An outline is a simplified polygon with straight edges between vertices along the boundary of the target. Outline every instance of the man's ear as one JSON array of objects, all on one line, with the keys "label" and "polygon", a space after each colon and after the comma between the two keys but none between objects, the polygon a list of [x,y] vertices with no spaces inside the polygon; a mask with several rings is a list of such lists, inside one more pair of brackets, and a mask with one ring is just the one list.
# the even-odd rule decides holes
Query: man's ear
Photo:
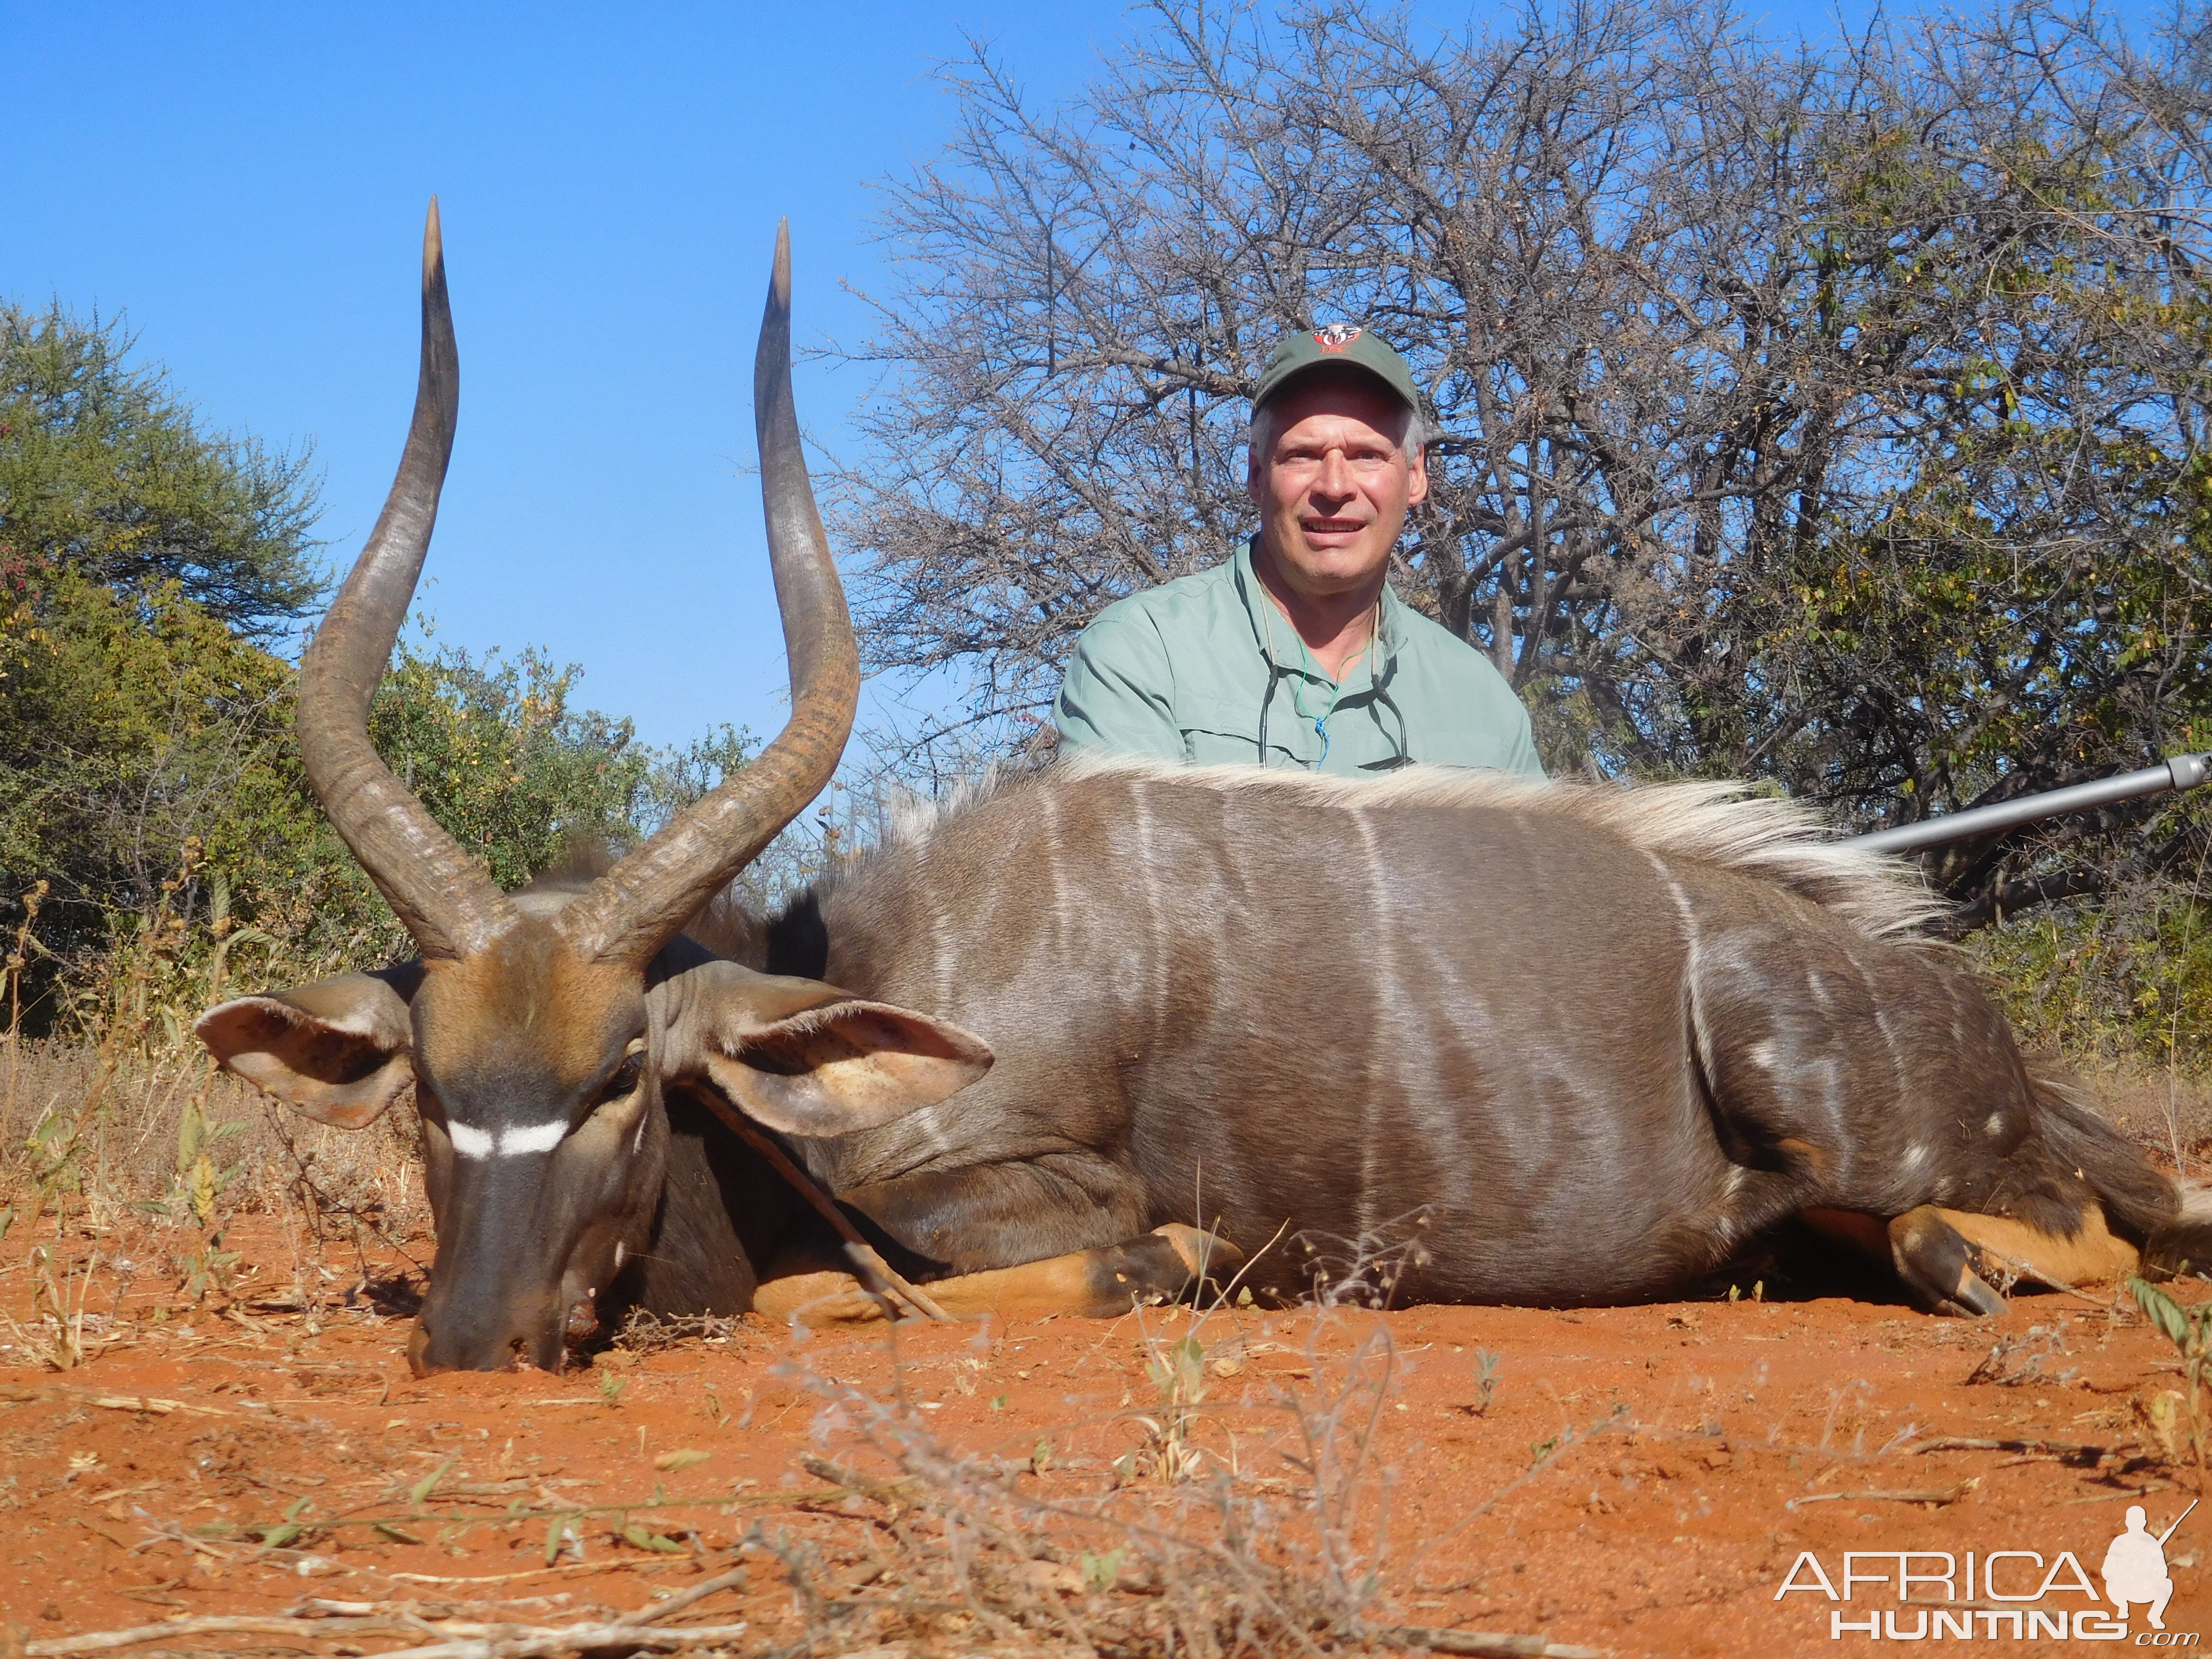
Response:
[{"label": "man's ear", "polygon": [[855,999],[818,981],[759,974],[719,961],[691,971],[679,1031],[672,1043],[672,1073],[703,1074],[749,1116],[774,1129],[805,1137],[833,1137],[880,1125],[948,1097],[988,1072],[994,1055],[982,1040],[957,1026],[907,1009]]},{"label": "man's ear", "polygon": [[356,1130],[369,1125],[412,1086],[410,996],[422,980],[420,965],[411,964],[374,973],[350,975],[270,995],[238,998],[207,1012],[195,1024],[195,1032],[223,1066],[315,1121],[334,1127]]}]

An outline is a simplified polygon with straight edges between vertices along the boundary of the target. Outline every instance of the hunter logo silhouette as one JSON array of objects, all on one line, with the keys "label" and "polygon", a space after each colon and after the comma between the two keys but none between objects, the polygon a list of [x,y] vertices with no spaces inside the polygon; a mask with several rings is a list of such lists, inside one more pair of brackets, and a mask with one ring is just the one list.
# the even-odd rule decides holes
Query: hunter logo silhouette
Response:
[{"label": "hunter logo silhouette", "polygon": [[2148,1532],[2146,1510],[2140,1505],[2130,1505],[2125,1512],[2126,1529],[2110,1543],[2100,1568],[2108,1598],[2113,1604],[2117,1619],[2126,1620],[2130,1603],[2144,1604],[2152,1629],[2164,1631],[2163,1613],[2174,1588],[2166,1571],[2163,1546],[2197,1504],[2194,1499],[2164,1532],[2154,1536]]}]

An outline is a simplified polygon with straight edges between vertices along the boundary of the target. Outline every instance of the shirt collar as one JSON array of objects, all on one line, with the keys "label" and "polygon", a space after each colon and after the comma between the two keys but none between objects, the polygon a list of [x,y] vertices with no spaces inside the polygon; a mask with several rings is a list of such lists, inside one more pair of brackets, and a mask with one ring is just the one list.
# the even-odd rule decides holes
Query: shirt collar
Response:
[{"label": "shirt collar", "polygon": [[[1268,658],[1267,629],[1271,615],[1277,625],[1273,636],[1279,645],[1273,659],[1282,672],[1299,673],[1318,684],[1328,684],[1325,677],[1305,667],[1307,657],[1297,649],[1298,639],[1288,619],[1279,611],[1258,577],[1252,559],[1257,532],[1239,545],[1233,557],[1233,577],[1238,595],[1244,606],[1255,650],[1265,662]],[[1357,678],[1342,688],[1347,695],[1370,688],[1389,676],[1403,641],[1402,604],[1386,580],[1380,599],[1378,626],[1380,652],[1371,649],[1360,659],[1364,684]],[[1378,673],[1378,658],[1387,664]]]}]

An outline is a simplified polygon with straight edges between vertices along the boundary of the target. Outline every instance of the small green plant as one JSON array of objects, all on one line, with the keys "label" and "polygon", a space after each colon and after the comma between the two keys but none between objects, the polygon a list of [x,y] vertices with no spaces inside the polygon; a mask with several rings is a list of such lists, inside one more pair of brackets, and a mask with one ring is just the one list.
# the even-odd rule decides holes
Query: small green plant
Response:
[{"label": "small green plant", "polygon": [[2185,1445],[2202,1469],[2206,1465],[2208,1443],[2212,1443],[2212,1411],[2208,1411],[2204,1386],[2207,1366],[2212,1366],[2212,1304],[2186,1308],[2162,1289],[2138,1277],[2130,1277],[2128,1289],[2150,1323],[2172,1343],[2181,1361],[2186,1392],[2163,1390],[2154,1395],[2144,1409],[2169,1457],[2179,1459]]},{"label": "small green plant", "polygon": [[29,1174],[43,1200],[34,1218],[59,1198],[75,1195],[82,1192],[82,1174],[77,1163],[82,1143],[81,1120],[67,1117],[58,1112],[49,1112],[33,1128],[23,1146],[30,1159]]},{"label": "small green plant", "polygon": [[549,1524],[545,1538],[544,1558],[546,1566],[553,1565],[565,1549],[572,1560],[580,1561],[586,1559],[583,1540],[575,1525],[580,1515],[571,1513],[555,1516]]},{"label": "small green plant", "polygon": [[240,1256],[223,1247],[228,1217],[222,1204],[223,1193],[239,1173],[237,1167],[219,1165],[213,1151],[219,1142],[244,1130],[244,1122],[236,1120],[211,1123],[205,1117],[203,1097],[197,1092],[188,1099],[180,1115],[177,1162],[177,1193],[168,1210],[174,1215],[180,1206],[201,1231],[194,1250],[179,1261],[181,1292],[197,1304],[211,1291],[228,1293]]},{"label": "small green plant", "polygon": [[203,1302],[210,1291],[228,1293],[240,1256],[238,1252],[223,1249],[224,1230],[217,1228],[204,1234],[198,1249],[182,1260],[183,1271],[179,1285],[180,1293],[195,1303]]},{"label": "small green plant", "polygon": [[425,1504],[444,1478],[458,1461],[458,1455],[449,1456],[410,1489],[409,1498],[410,1504],[418,1509]]},{"label": "small green plant", "polygon": [[653,1532],[635,1522],[627,1522],[619,1526],[617,1535],[634,1547],[651,1552],[679,1554],[685,1553],[684,1546],[659,1533]]},{"label": "small green plant", "polygon": [[1153,1431],[1157,1443],[1157,1472],[1164,1480],[1178,1481],[1197,1473],[1202,1455],[1190,1442],[1196,1407],[1204,1399],[1205,1348],[1194,1334],[1187,1334],[1147,1362],[1147,1375],[1158,1391],[1161,1409],[1159,1419],[1142,1419]]},{"label": "small green plant", "polygon": [[1115,1588],[1128,1549],[1123,1546],[1102,1553],[1083,1552],[1079,1558],[1079,1567],[1085,1589],[1094,1595],[1108,1594]]},{"label": "small green plant", "polygon": [[1476,1397],[1470,1408],[1474,1415],[1484,1415],[1492,1402],[1498,1384],[1502,1355],[1495,1351],[1478,1348],[1474,1351]]},{"label": "small green plant", "polygon": [[205,1115],[204,1097],[197,1092],[187,1100],[179,1118],[177,1166],[179,1188],[194,1218],[204,1228],[213,1224],[222,1193],[238,1173],[236,1166],[223,1167],[216,1161],[215,1149],[219,1143],[242,1132],[246,1125],[240,1119],[210,1123]]},{"label": "small green plant", "polygon": [[[28,1329],[11,1321],[8,1322],[17,1339],[45,1364],[63,1372],[72,1369],[87,1358],[83,1340],[84,1295],[81,1291],[72,1309],[66,1273],[63,1282],[56,1282],[51,1249],[46,1244],[36,1244],[28,1251],[27,1262],[33,1274],[33,1304],[36,1323]],[[92,1264],[87,1262],[84,1272],[85,1289],[88,1288]]]},{"label": "small green plant", "polygon": [[1197,1408],[1205,1399],[1205,1348],[1194,1333],[1171,1341],[1153,1338],[1146,1371],[1158,1393],[1158,1413],[1134,1419],[1146,1431],[1146,1441],[1116,1461],[1115,1472],[1124,1483],[1152,1475],[1170,1483],[1186,1480],[1198,1472],[1204,1455],[1191,1443]]},{"label": "small green plant", "polygon": [[296,1500],[283,1511],[283,1518],[280,1522],[257,1528],[265,1548],[278,1548],[292,1544],[312,1529],[312,1523],[302,1519],[312,1500],[304,1497]]}]

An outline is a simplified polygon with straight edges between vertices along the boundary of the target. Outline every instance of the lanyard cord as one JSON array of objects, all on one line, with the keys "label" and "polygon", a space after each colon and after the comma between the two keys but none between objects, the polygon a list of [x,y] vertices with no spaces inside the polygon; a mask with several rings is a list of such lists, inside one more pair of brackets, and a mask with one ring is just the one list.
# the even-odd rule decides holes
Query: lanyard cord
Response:
[{"label": "lanyard cord", "polygon": [[1395,769],[1413,763],[1408,751],[1407,724],[1403,712],[1387,688],[1378,679],[1375,686],[1376,702],[1378,707],[1387,706],[1396,718],[1397,732],[1393,741],[1396,757],[1382,769]]},{"label": "lanyard cord", "polygon": [[1270,649],[1267,653],[1269,676],[1260,712],[1258,726],[1258,763],[1264,768],[1269,765],[1267,739],[1269,715],[1275,689],[1281,677],[1288,672],[1279,667],[1273,659]]},{"label": "lanyard cord", "polygon": [[[1304,705],[1297,682],[1298,671],[1280,666],[1273,652],[1272,623],[1274,602],[1263,588],[1260,599],[1262,608],[1263,651],[1270,672],[1260,713],[1258,730],[1258,763],[1264,768],[1269,764],[1267,738],[1268,720],[1277,682],[1285,678],[1291,677],[1293,707],[1303,720],[1310,721],[1322,742],[1321,752],[1314,764],[1316,771],[1326,762],[1331,741],[1326,723],[1333,715],[1342,692],[1342,680],[1331,678],[1331,694],[1328,708],[1316,718]],[[1372,614],[1369,641],[1341,666],[1346,674],[1379,643],[1381,599],[1379,593]],[[1294,628],[1303,661],[1311,665],[1314,674],[1321,674],[1319,665]],[[1404,752],[1402,733],[1398,747]]]}]

